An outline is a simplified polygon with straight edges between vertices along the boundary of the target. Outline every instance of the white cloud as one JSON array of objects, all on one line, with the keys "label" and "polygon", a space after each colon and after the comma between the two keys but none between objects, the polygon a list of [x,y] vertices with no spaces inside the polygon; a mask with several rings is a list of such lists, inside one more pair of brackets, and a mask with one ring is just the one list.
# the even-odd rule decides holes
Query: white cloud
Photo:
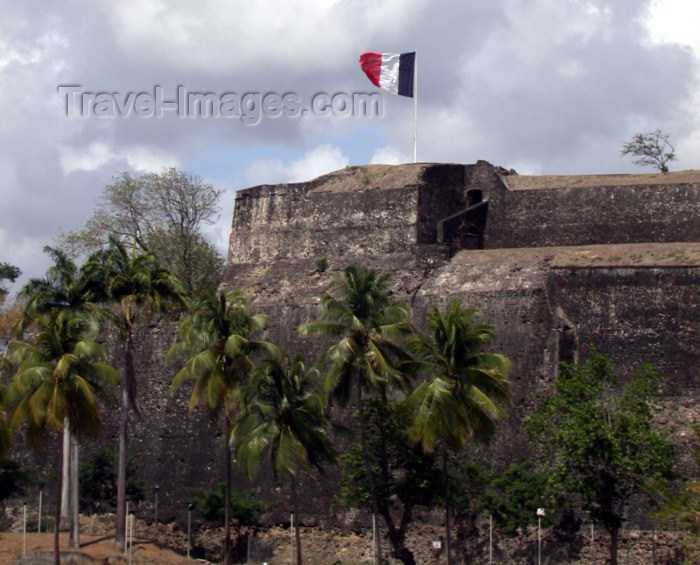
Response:
[{"label": "white cloud", "polygon": [[256,160],[249,164],[246,170],[246,177],[250,183],[259,184],[269,184],[285,182],[300,182],[312,179],[324,174],[346,167],[349,163],[349,159],[340,148],[327,144],[322,144],[308,151],[300,158],[287,163],[277,159],[270,159]]},{"label": "white cloud", "polygon": [[389,164],[394,165],[403,163],[412,162],[412,159],[395,147],[391,146],[387,146],[378,149],[374,152],[370,160],[370,164]]},{"label": "white cloud", "polygon": [[281,182],[285,182],[289,180],[289,173],[288,168],[281,159],[261,159],[253,161],[247,165],[245,177],[248,184],[273,184]]},{"label": "white cloud", "polygon": [[395,41],[429,4],[428,0],[366,0],[345,3],[341,0],[258,0],[254,2],[231,2],[227,0],[206,0],[195,3],[187,1],[145,3],[141,0],[123,0],[119,2],[103,2],[104,9],[115,30],[117,42],[125,55],[175,69],[203,72],[213,75],[222,75],[240,72],[252,73],[271,67],[303,72],[334,68],[348,60],[356,60],[358,44],[369,50],[375,42],[379,31],[386,34],[386,41]]},{"label": "white cloud", "polygon": [[658,44],[670,43],[682,45],[692,50],[696,62],[695,77],[695,89],[693,99],[685,108],[685,119],[688,124],[694,126],[679,135],[666,125],[648,124],[648,128],[637,128],[641,131],[661,128],[671,133],[671,140],[675,147],[678,160],[671,165],[675,169],[699,168],[697,157],[700,153],[700,71],[697,66],[700,61],[700,3],[683,0],[654,0],[646,20],[652,41]]},{"label": "white cloud", "polygon": [[95,171],[117,161],[125,161],[130,169],[142,172],[157,171],[166,167],[177,167],[181,164],[178,159],[166,152],[153,148],[137,145],[116,149],[104,142],[94,142],[85,148],[60,147],[61,166],[65,175],[77,171]]},{"label": "white cloud", "polygon": [[292,162],[288,170],[288,181],[293,182],[298,182],[308,180],[329,172],[347,167],[349,163],[349,158],[344,154],[340,148],[325,144],[315,148],[308,152],[301,158]]},{"label": "white cloud", "polygon": [[659,43],[677,43],[690,46],[695,50],[696,56],[700,56],[700,3],[690,0],[655,0],[652,4],[646,21],[650,31],[652,40]]}]

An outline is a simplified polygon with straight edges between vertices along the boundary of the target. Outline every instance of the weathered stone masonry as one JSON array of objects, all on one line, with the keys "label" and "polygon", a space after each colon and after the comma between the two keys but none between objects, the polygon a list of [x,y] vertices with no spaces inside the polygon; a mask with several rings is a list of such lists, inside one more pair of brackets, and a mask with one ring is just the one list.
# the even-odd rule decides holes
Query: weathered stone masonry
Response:
[{"label": "weathered stone masonry", "polygon": [[[520,424],[537,397],[553,379],[559,360],[577,360],[591,342],[614,357],[625,372],[649,360],[670,376],[668,395],[698,395],[700,354],[698,291],[700,256],[700,173],[657,175],[612,175],[588,177],[522,177],[480,161],[475,165],[419,164],[415,165],[352,167],[301,184],[257,187],[238,192],[225,285],[243,287],[253,296],[256,306],[269,314],[268,337],[290,350],[312,357],[320,351],[320,344],[297,337],[294,327],[316,316],[319,294],[328,289],[332,274],[355,261],[392,274],[396,297],[412,304],[416,318],[422,321],[428,308],[457,299],[479,308],[498,329],[497,346],[513,359],[514,409],[492,453],[495,460],[506,460],[526,450]],[[315,273],[315,260],[327,256],[331,266],[327,273]],[[321,512],[328,499],[327,494],[313,509]]]},{"label": "weathered stone masonry", "polygon": [[[395,297],[410,304],[419,323],[430,307],[458,299],[481,310],[498,331],[496,346],[513,359],[514,407],[490,455],[497,463],[513,459],[527,450],[521,430],[522,419],[532,408],[537,394],[547,389],[560,360],[575,360],[591,342],[614,357],[624,371],[650,360],[669,376],[668,398],[700,398],[699,287],[700,279],[700,171],[662,175],[614,175],[579,177],[521,177],[483,161],[473,165],[439,164],[350,167],[305,183],[255,187],[237,192],[224,288],[243,287],[258,308],[268,314],[266,336],[291,352],[313,358],[323,347],[318,341],[298,338],[295,327],[317,316],[319,298],[337,272],[354,261],[391,274]],[[171,398],[166,392],[177,367],[164,365],[161,352],[176,338],[173,326],[155,323],[140,334],[138,360],[143,417],[130,420],[131,444],[149,486],[160,484],[160,516],[183,514],[189,487],[211,485],[223,477],[220,428],[201,413],[187,414],[188,389]],[[326,521],[338,471],[330,468],[328,477],[318,484],[305,480],[301,483],[304,518]],[[101,442],[116,442],[116,408],[109,414]],[[263,477],[256,487],[262,496],[278,500],[269,477]],[[318,274],[315,262],[325,256],[329,261],[328,271]],[[247,481],[237,474],[238,486],[247,486]]]}]

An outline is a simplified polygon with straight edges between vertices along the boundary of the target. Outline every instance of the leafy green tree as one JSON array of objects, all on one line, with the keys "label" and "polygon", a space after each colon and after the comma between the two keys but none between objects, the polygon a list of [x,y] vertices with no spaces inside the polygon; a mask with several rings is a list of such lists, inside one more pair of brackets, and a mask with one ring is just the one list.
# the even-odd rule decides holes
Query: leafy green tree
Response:
[{"label": "leafy green tree", "polygon": [[[354,388],[355,401],[360,415],[360,437],[363,454],[363,462],[368,479],[371,496],[372,512],[376,517],[379,509],[378,497],[371,468],[372,463],[367,444],[368,427],[365,416],[365,401],[368,397],[385,398],[388,389],[393,386],[404,390],[408,390],[408,379],[398,365],[410,359],[397,340],[410,333],[412,329],[407,308],[390,300],[389,293],[391,282],[389,277],[362,266],[351,265],[334,279],[333,286],[339,298],[325,293],[321,298],[321,313],[318,319],[300,326],[299,333],[303,336],[319,335],[339,339],[327,351],[324,357],[330,365],[325,377],[324,389],[343,405],[347,405]],[[377,555],[381,555],[381,548],[377,546]]]},{"label": "leafy green tree", "polygon": [[[16,368],[7,393],[7,401],[11,411],[10,422],[15,430],[25,424],[29,439],[35,445],[40,445],[51,430],[61,432],[66,420],[74,433],[80,436],[95,436],[99,428],[101,417],[98,402],[98,395],[106,386],[118,381],[118,372],[111,366],[97,359],[106,359],[106,350],[94,341],[99,327],[96,323],[63,310],[55,316],[44,315],[36,320],[38,331],[33,344],[17,341],[12,342],[8,349],[8,360]],[[59,461],[56,501],[56,524],[60,516],[60,492],[63,461]],[[56,528],[54,541],[55,563],[60,563],[58,548],[58,528]]]},{"label": "leafy green tree", "polygon": [[315,367],[307,370],[301,357],[290,359],[281,351],[275,355],[268,357],[255,369],[247,392],[246,413],[234,426],[232,438],[236,445],[236,459],[252,481],[262,462],[263,456],[269,451],[272,470],[276,481],[283,475],[289,477],[294,508],[297,564],[301,565],[303,561],[299,526],[300,518],[297,491],[297,476],[301,466],[310,474],[314,471],[323,472],[322,463],[335,460],[335,451],[329,436],[330,425],[325,413],[325,397],[316,390],[319,373]]},{"label": "leafy green tree", "polygon": [[[224,520],[226,509],[226,483],[222,481],[213,489],[195,488],[190,491],[190,499],[206,521],[215,524],[221,524]],[[260,524],[262,517],[266,510],[265,505],[254,497],[252,490],[241,490],[231,489],[231,493],[229,506],[231,518],[243,526],[256,526]]]},{"label": "leafy green tree", "polygon": [[[548,498],[547,492],[549,477],[548,473],[538,471],[532,461],[525,461],[508,466],[501,474],[493,473],[481,505],[484,510],[488,510],[493,516],[495,522],[506,535],[513,536],[524,530],[530,525],[537,523],[536,512],[538,508],[547,506]],[[551,512],[544,519],[543,524],[550,524]]]},{"label": "leafy green tree", "polygon": [[664,173],[668,172],[667,164],[671,161],[676,159],[674,148],[669,141],[670,135],[658,129],[652,132],[635,134],[631,140],[623,144],[621,152],[621,156],[630,155],[635,157],[632,163],[642,166],[652,166],[657,168],[660,172]]},{"label": "leafy green tree", "polygon": [[679,528],[685,532],[683,543],[686,553],[685,557],[688,564],[700,562],[700,478],[696,475],[700,467],[700,425],[694,424],[695,443],[692,449],[692,454],[695,465],[695,473],[685,477],[680,490],[672,489],[665,493],[663,504],[654,517],[674,528]]},{"label": "leafy green tree", "polygon": [[589,359],[580,365],[562,364],[552,392],[530,418],[527,428],[541,449],[541,456],[552,467],[551,488],[563,497],[568,494],[574,495],[583,510],[589,512],[592,518],[602,524],[610,536],[609,548],[611,565],[616,565],[619,531],[631,496],[648,493],[651,486],[656,487],[673,476],[675,454],[672,446],[654,426],[655,402],[662,377],[650,364],[633,373],[619,391],[621,378],[615,374],[612,360],[594,350]]},{"label": "leafy green tree", "polygon": [[[236,411],[242,412],[243,404],[241,386],[254,368],[250,355],[257,349],[264,347],[273,349],[272,345],[265,342],[250,340],[253,334],[262,329],[265,317],[252,311],[249,303],[241,292],[208,294],[195,303],[190,314],[180,323],[178,330],[180,340],[166,352],[166,359],[187,358],[185,364],[173,379],[170,389],[172,393],[186,381],[191,380],[195,382],[189,405],[190,412],[199,404],[204,405],[213,417],[223,413],[224,435],[224,458],[226,474],[226,493],[224,499],[229,502],[231,495],[231,430]],[[224,557],[226,564],[230,563],[231,547],[230,505],[226,503],[224,521],[225,534]]]},{"label": "leafy green tree", "polygon": [[465,447],[470,440],[485,442],[490,440],[496,429],[496,423],[504,414],[504,405],[508,404],[510,386],[507,376],[510,366],[508,358],[503,355],[483,351],[493,340],[496,332],[491,325],[475,323],[480,314],[475,310],[465,308],[457,300],[448,306],[444,313],[434,307],[428,314],[429,335],[416,333],[412,341],[412,347],[428,378],[415,389],[406,400],[406,406],[414,415],[408,434],[428,452],[438,447],[442,455],[446,534],[446,552],[448,564],[452,564],[451,547],[449,469],[448,464],[450,451],[457,453]]},{"label": "leafy green tree", "polygon": [[[20,269],[16,267],[5,262],[0,262],[0,281],[6,280],[10,282],[14,282],[21,274]],[[0,284],[0,305],[3,303],[8,293],[8,289],[4,287],[4,285]]]},{"label": "leafy green tree", "polygon": [[162,265],[178,275],[190,293],[198,293],[215,290],[220,282],[224,261],[214,246],[202,235],[202,226],[216,222],[220,211],[218,203],[223,193],[196,176],[170,168],[161,172],[136,175],[124,172],[103,190],[102,199],[82,230],[62,235],[61,243],[74,253],[93,252],[107,245],[110,237],[116,237],[130,252],[141,253],[151,252],[158,257]]},{"label": "leafy green tree", "polygon": [[[90,508],[96,512],[113,512],[117,505],[117,488],[119,452],[114,446],[110,445],[88,454],[80,460],[79,471],[80,487],[80,502],[82,506]],[[126,494],[130,501],[137,502],[144,500],[146,484],[140,477],[137,464],[133,455],[127,455]]]},{"label": "leafy green tree", "polygon": [[[391,541],[395,556],[402,559],[403,563],[416,563],[412,553],[405,545],[406,532],[412,522],[414,510],[418,507],[429,508],[441,503],[441,472],[434,453],[424,453],[422,449],[409,439],[406,432],[407,424],[406,414],[392,401],[385,402],[378,399],[365,402],[365,417],[368,421],[367,447],[373,463],[371,469],[378,499],[378,510],[388,527],[388,536]],[[341,488],[337,498],[343,506],[360,509],[367,507],[371,500],[368,478],[364,468],[362,444],[356,442],[349,451],[339,457],[342,473],[340,484]],[[399,519],[393,519],[398,512]]]},{"label": "leafy green tree", "polygon": [[[12,494],[14,490],[14,480],[8,480],[9,475],[4,474],[6,469],[5,464],[9,465],[8,470],[12,469],[12,462],[5,459],[5,454],[10,450],[12,436],[10,428],[6,406],[6,386],[0,381],[0,502]],[[5,371],[13,370],[12,364],[4,356],[0,356],[0,377],[4,383]]]},{"label": "leafy green tree", "polygon": [[137,392],[137,374],[133,356],[134,334],[136,325],[158,312],[163,312],[169,305],[182,306],[186,301],[184,288],[178,277],[169,270],[161,266],[156,256],[151,253],[130,255],[124,245],[115,238],[110,236],[109,245],[91,255],[83,266],[84,278],[88,300],[108,305],[104,311],[123,343],[124,373],[121,387],[119,433],[119,464],[115,543],[119,550],[123,550],[125,541],[126,487],[126,470],[128,419],[130,408],[138,409],[136,404]]}]

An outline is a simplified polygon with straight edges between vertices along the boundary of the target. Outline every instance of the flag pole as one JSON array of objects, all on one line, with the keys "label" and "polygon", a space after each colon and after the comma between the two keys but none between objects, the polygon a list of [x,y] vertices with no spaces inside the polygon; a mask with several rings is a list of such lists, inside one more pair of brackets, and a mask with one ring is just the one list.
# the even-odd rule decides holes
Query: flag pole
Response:
[{"label": "flag pole", "polygon": [[414,115],[413,148],[413,162],[416,163],[417,161],[417,118],[418,84],[418,71],[417,52],[414,56]]}]

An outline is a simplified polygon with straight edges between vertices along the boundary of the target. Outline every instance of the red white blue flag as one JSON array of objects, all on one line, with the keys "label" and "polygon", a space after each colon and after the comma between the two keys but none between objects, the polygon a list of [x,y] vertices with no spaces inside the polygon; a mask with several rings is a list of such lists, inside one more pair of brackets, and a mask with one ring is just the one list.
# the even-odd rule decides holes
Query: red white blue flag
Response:
[{"label": "red white blue flag", "polygon": [[359,61],[363,70],[372,83],[378,87],[394,94],[410,97],[414,97],[414,76],[415,52],[396,54],[388,53],[366,52],[361,55]]}]

